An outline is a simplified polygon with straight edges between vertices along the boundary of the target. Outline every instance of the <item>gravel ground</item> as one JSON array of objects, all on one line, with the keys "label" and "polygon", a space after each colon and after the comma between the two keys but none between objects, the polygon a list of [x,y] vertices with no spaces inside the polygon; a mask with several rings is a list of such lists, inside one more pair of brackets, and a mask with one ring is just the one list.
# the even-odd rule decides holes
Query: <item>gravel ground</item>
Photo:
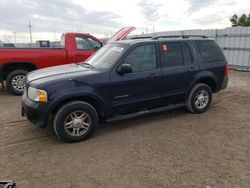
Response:
[{"label": "gravel ground", "polygon": [[63,144],[58,142],[51,129],[39,129],[20,116],[20,97],[10,95],[6,91],[0,90],[0,129],[0,179],[12,179],[16,181],[18,188],[41,187],[66,188],[73,187],[130,187],[202,187],[207,188],[220,187],[233,188],[250,187],[250,73],[230,71],[230,82],[227,89],[214,95],[213,102],[208,112],[198,115],[189,114],[185,109],[178,109],[131,120],[110,124],[103,125],[98,129],[96,134],[88,140],[80,143],[70,144]]}]

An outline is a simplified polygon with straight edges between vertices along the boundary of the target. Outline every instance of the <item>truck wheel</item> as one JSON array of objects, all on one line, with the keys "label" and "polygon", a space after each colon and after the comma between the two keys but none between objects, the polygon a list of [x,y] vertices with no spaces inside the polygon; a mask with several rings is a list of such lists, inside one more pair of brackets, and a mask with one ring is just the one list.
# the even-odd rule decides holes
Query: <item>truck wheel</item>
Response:
[{"label": "truck wheel", "polygon": [[26,75],[28,71],[27,70],[19,69],[14,71],[13,71],[10,73],[8,75],[6,79],[6,87],[9,92],[15,95],[22,95],[25,89],[25,81]]},{"label": "truck wheel", "polygon": [[200,83],[198,84],[197,84],[192,88],[186,101],[186,106],[189,111],[193,113],[202,113],[207,111],[211,103],[212,99],[212,93],[211,89],[208,85]]},{"label": "truck wheel", "polygon": [[84,140],[88,138],[94,132],[98,125],[98,115],[94,107],[89,104],[85,102],[79,101],[75,101],[66,104],[59,109],[55,116],[53,127],[56,134],[59,139],[64,141],[67,142],[76,142]]}]

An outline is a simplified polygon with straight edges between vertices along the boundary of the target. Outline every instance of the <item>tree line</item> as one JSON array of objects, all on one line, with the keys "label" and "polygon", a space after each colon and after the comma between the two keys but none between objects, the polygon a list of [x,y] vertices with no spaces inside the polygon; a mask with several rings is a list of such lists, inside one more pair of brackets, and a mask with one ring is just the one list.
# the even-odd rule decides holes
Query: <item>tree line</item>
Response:
[{"label": "tree line", "polygon": [[232,22],[232,27],[243,26],[241,27],[246,27],[250,26],[250,12],[248,15],[244,14],[243,14],[240,16],[239,16],[235,14],[230,18],[231,24]]}]

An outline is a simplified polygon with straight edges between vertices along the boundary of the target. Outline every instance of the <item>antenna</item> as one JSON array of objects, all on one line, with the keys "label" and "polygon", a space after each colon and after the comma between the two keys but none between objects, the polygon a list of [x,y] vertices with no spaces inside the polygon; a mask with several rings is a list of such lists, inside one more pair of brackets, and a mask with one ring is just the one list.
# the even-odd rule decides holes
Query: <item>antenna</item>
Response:
[{"label": "antenna", "polygon": [[29,21],[29,26],[28,24],[30,35],[30,41],[32,45],[32,33],[31,28],[33,27],[30,22],[30,19]]}]

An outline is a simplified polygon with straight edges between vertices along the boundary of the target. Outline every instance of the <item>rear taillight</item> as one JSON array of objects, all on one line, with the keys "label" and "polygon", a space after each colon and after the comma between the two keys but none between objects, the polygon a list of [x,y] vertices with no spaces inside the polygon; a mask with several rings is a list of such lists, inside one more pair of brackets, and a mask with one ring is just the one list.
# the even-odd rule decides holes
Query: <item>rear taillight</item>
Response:
[{"label": "rear taillight", "polygon": [[228,64],[226,64],[225,69],[224,76],[227,77],[228,77],[229,69]]}]

